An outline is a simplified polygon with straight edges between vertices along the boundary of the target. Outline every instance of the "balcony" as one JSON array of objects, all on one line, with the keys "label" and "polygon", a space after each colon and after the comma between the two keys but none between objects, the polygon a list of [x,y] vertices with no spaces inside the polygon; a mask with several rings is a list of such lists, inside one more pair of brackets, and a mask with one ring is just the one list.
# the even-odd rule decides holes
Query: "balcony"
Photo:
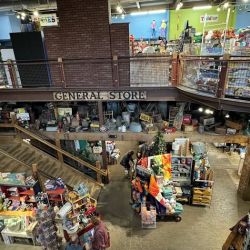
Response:
[{"label": "balcony", "polygon": [[17,62],[13,61],[3,62],[0,63],[0,70],[2,77],[0,77],[0,99],[3,101],[54,101],[53,94],[56,91],[130,91],[134,90],[139,91],[145,91],[147,94],[144,100],[149,101],[192,101],[206,104],[218,109],[231,110],[249,112],[250,98],[250,57],[235,57],[224,59],[218,57],[170,56],[164,56],[152,55],[150,56],[118,57],[108,58],[72,59],[63,60],[63,59],[43,61],[21,61]]}]

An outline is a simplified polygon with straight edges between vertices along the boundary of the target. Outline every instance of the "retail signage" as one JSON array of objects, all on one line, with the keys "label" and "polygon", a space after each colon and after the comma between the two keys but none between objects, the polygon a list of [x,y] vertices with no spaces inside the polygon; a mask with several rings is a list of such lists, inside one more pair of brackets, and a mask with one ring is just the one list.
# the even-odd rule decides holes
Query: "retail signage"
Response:
[{"label": "retail signage", "polygon": [[146,92],[144,91],[76,91],[74,92],[55,92],[53,93],[53,97],[55,101],[84,101],[84,100],[88,101],[105,100],[145,100],[146,98]]},{"label": "retail signage", "polygon": [[[207,15],[206,18],[206,22],[218,22],[218,20],[219,16],[217,15]],[[205,16],[203,15],[201,16],[200,17],[200,23],[204,23],[205,19]]]},{"label": "retail signage", "polygon": [[53,14],[42,14],[37,17],[33,16],[32,15],[32,20],[35,21],[40,21],[40,25],[43,27],[50,26],[58,26],[58,22],[57,17],[55,13],[51,13]]}]

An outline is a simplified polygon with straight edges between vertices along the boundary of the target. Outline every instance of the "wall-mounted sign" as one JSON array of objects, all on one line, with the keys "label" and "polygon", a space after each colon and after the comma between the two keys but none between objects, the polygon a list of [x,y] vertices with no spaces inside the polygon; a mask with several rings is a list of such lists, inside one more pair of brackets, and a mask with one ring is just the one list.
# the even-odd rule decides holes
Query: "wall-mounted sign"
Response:
[{"label": "wall-mounted sign", "polygon": [[144,91],[76,91],[72,92],[53,92],[53,97],[55,101],[86,101],[105,100],[145,100],[146,98],[146,92]]},{"label": "wall-mounted sign", "polygon": [[53,14],[42,14],[37,17],[32,16],[32,20],[35,21],[40,21],[40,25],[43,27],[50,26],[58,26],[58,22],[57,17],[55,13],[51,13]]},{"label": "wall-mounted sign", "polygon": [[[217,15],[207,15],[206,18],[206,22],[218,22],[219,16]],[[200,17],[200,23],[204,23],[205,19],[205,16],[203,15],[201,16]]]}]

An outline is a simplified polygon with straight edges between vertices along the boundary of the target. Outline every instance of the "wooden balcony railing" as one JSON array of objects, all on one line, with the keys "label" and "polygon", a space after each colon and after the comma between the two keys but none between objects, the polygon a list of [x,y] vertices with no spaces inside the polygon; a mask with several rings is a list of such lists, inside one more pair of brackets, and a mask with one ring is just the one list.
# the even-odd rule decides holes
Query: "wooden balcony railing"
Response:
[{"label": "wooden balcony railing", "polygon": [[173,56],[145,55],[130,57],[96,58],[82,59],[64,59],[41,61],[12,61],[0,62],[0,71],[6,75],[0,79],[0,87],[13,88],[68,88],[95,89],[100,90],[136,87],[138,88],[180,86],[198,94],[203,93],[218,98],[228,97],[250,99],[250,57],[233,57],[229,58],[228,56],[221,57],[203,56],[186,56],[174,54]]},{"label": "wooden balcony railing", "polygon": [[[51,149],[55,150],[57,153],[67,157],[72,160],[78,163],[82,166],[86,168],[90,169],[96,173],[97,179],[98,182],[101,183],[102,176],[107,176],[108,174],[107,170],[102,169],[100,168],[100,164],[97,162],[96,166],[93,165],[71,154],[66,151],[47,141],[43,139],[39,136],[24,128],[14,123],[10,123],[8,124],[0,124],[0,127],[3,128],[13,128],[15,129],[17,134],[24,134],[30,138],[36,140],[45,145]],[[90,177],[86,176],[87,178],[91,179]],[[93,181],[95,181],[94,178]]]}]

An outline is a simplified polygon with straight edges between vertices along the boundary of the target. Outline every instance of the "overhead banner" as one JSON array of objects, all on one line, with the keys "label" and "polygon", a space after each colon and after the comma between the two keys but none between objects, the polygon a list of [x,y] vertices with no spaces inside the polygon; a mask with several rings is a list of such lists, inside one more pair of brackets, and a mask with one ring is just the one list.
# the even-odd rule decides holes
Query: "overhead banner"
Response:
[{"label": "overhead banner", "polygon": [[57,17],[55,13],[51,13],[53,14],[40,14],[38,17],[32,16],[32,21],[39,21],[41,26],[43,27],[54,26],[58,26],[58,22]]},{"label": "overhead banner", "polygon": [[[207,15],[206,18],[206,22],[218,22],[219,16],[217,15]],[[204,23],[205,19],[205,15],[201,15],[203,16],[200,16],[200,23]]]},{"label": "overhead banner", "polygon": [[77,91],[71,92],[53,92],[53,99],[56,101],[89,101],[108,100],[146,100],[146,91]]}]

